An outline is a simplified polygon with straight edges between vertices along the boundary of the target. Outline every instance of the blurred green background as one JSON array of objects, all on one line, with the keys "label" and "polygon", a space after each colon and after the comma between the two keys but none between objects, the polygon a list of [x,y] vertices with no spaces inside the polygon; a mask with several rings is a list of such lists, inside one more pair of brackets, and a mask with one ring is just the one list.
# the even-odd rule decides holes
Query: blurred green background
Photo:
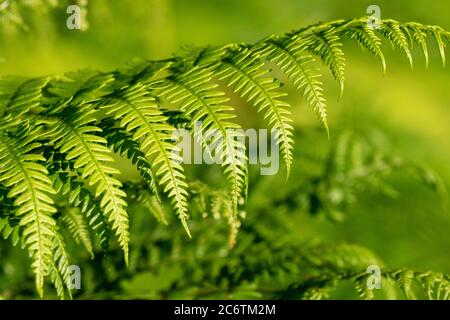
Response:
[{"label": "blurred green background", "polygon": [[[322,21],[365,16],[368,5],[377,4],[381,9],[381,17],[439,25],[450,31],[450,1],[375,1],[323,0],[310,1],[288,0],[212,0],[204,1],[182,0],[90,0],[88,8],[89,29],[84,32],[67,30],[65,23],[67,15],[61,10],[48,12],[37,10],[28,16],[29,30],[3,30],[1,34],[0,75],[13,74],[27,76],[58,74],[82,68],[110,70],[123,66],[132,57],[155,59],[166,58],[185,45],[218,45],[233,42],[254,42],[270,34],[281,33]],[[383,76],[380,62],[354,44],[345,43],[347,64],[345,93],[341,101],[337,101],[337,85],[326,75],[327,96],[329,101],[331,136],[340,128],[375,128],[385,133],[387,138],[386,151],[401,155],[405,158],[429,165],[443,177],[446,185],[450,187],[450,110],[449,69],[443,70],[436,47],[431,45],[430,67],[426,71],[423,55],[418,48],[414,48],[415,65],[412,72],[402,52],[385,47],[388,66],[387,74]],[[382,195],[362,197],[344,222],[336,224],[305,215],[293,222],[297,231],[306,237],[348,241],[364,245],[373,250],[391,267],[414,267],[450,273],[450,260],[448,253],[450,246],[450,217],[443,213],[433,196],[417,183],[400,179],[396,182],[401,193],[397,199],[389,199]],[[297,128],[304,130],[318,126],[315,117],[299,94],[292,90],[289,100],[293,105]],[[245,105],[239,108],[243,124],[252,124],[251,116],[246,117]],[[324,145],[329,143],[324,133],[318,137]],[[304,141],[298,139],[295,147],[301,150]],[[296,170],[303,170],[302,163],[296,162]],[[247,213],[252,214],[252,200]],[[277,190],[270,195],[277,198]]]}]

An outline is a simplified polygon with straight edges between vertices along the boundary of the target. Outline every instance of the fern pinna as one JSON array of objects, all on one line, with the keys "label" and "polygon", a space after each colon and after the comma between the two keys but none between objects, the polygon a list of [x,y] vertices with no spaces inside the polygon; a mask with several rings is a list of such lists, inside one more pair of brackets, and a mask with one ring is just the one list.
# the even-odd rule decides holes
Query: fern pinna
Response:
[{"label": "fern pinna", "polygon": [[[445,46],[450,38],[450,33],[436,26],[382,20],[379,29],[371,29],[365,17],[318,24],[282,35],[270,36],[252,45],[234,44],[221,47],[194,48],[170,59],[158,61],[136,60],[127,68],[108,73],[85,70],[64,75],[32,79],[5,77],[0,80],[0,208],[2,228],[7,228],[6,237],[12,237],[14,245],[21,242],[29,253],[39,295],[43,297],[44,279],[49,278],[54,284],[60,297],[67,295],[69,257],[60,230],[60,226],[67,226],[72,235],[93,255],[93,245],[88,230],[93,230],[103,248],[108,248],[110,236],[114,234],[128,264],[129,220],[127,199],[134,197],[155,212],[160,221],[166,222],[158,204],[166,197],[189,236],[189,191],[197,192],[187,181],[173,134],[177,126],[177,117],[185,116],[187,128],[192,130],[197,122],[201,121],[202,131],[213,130],[217,132],[214,151],[201,141],[202,147],[222,158],[222,167],[230,202],[222,203],[212,194],[212,211],[224,210],[231,229],[230,243],[234,245],[242,208],[245,204],[248,177],[246,147],[230,129],[239,129],[230,99],[220,84],[224,83],[262,114],[270,128],[277,130],[276,138],[288,177],[293,163],[294,138],[291,115],[294,111],[286,100],[280,81],[269,69],[276,65],[302,94],[328,133],[327,104],[322,81],[321,60],[337,81],[342,95],[345,79],[344,38],[352,39],[380,59],[384,70],[387,66],[382,50],[382,39],[404,51],[412,65],[411,47],[415,42],[422,48],[428,65],[428,38],[434,38],[445,64]],[[118,178],[119,172],[114,165],[114,153],[129,159],[142,177],[143,183],[125,184]],[[401,273],[391,272],[388,277],[400,277]],[[206,199],[198,199],[195,203],[200,204]],[[168,113],[164,106],[172,107]]]}]

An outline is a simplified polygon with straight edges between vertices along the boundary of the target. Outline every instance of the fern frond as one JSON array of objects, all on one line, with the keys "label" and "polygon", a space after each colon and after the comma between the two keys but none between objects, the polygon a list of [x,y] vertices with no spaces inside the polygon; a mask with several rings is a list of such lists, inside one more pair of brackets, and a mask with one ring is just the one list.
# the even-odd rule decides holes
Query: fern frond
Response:
[{"label": "fern frond", "polygon": [[44,293],[43,289],[44,279],[49,273],[49,269],[53,258],[53,240],[59,236],[55,221],[52,216],[56,211],[51,195],[56,194],[47,175],[47,170],[39,162],[46,160],[41,155],[32,152],[41,145],[33,140],[33,134],[24,130],[17,133],[17,137],[12,137],[2,134],[0,141],[0,181],[7,187],[11,187],[8,197],[16,197],[14,204],[17,208],[16,215],[21,217],[20,224],[25,227],[23,233],[32,261],[32,268],[36,277],[36,287],[41,298]]},{"label": "fern frond", "polygon": [[82,243],[85,248],[92,258],[94,256],[92,243],[91,238],[89,232],[88,225],[80,211],[76,208],[69,208],[62,211],[61,220],[65,225],[77,243]]},{"label": "fern frond", "polygon": [[166,209],[159,199],[151,192],[145,188],[144,188],[138,184],[132,184],[130,183],[125,186],[126,187],[126,191],[130,198],[136,201],[144,207],[155,217],[157,221],[164,225],[168,225],[167,213]]},{"label": "fern frond", "polygon": [[32,110],[36,110],[40,105],[43,88],[47,85],[49,78],[44,78],[26,79],[15,77],[3,77],[0,82],[0,128],[3,126],[7,126],[11,127],[16,126],[21,122],[20,116]]},{"label": "fern frond", "polygon": [[106,140],[94,133],[102,130],[92,124],[96,119],[92,115],[94,111],[89,107],[78,106],[78,110],[71,108],[66,109],[60,114],[61,120],[58,124],[55,135],[56,141],[55,146],[62,153],[67,154],[65,159],[74,161],[74,167],[82,172],[82,177],[88,181],[90,186],[95,186],[95,196],[101,199],[100,204],[102,209],[112,223],[112,228],[115,232],[118,238],[119,243],[124,252],[125,262],[128,263],[128,256],[129,228],[128,215],[126,210],[127,204],[124,199],[126,195],[120,188],[122,183],[113,176],[120,172],[108,164],[113,162],[110,149],[106,148]]},{"label": "fern frond", "polygon": [[102,130],[102,135],[107,141],[109,147],[117,153],[130,159],[137,169],[142,178],[143,178],[158,201],[160,201],[159,191],[156,182],[156,178],[149,162],[146,158],[145,153],[141,151],[139,143],[133,139],[132,135],[120,128],[114,127],[114,120],[110,119],[103,119],[99,126]]},{"label": "fern frond", "polygon": [[43,104],[51,106],[52,113],[60,112],[65,107],[69,104],[74,105],[93,102],[107,94],[110,86],[114,80],[114,76],[112,74],[104,73],[88,70],[82,70],[65,74],[62,79],[54,79],[50,81],[49,85],[46,89],[46,94],[43,100]]},{"label": "fern frond", "polygon": [[380,27],[380,32],[392,45],[401,49],[405,52],[406,55],[410,64],[411,68],[413,67],[413,59],[410,50],[407,38],[406,32],[408,32],[406,28],[403,28],[401,24],[396,21],[392,20],[383,20]]},{"label": "fern frond", "polygon": [[147,193],[141,193],[139,198],[138,200],[144,207],[148,209],[159,222],[165,225],[169,224],[168,223],[166,216],[166,212],[163,206],[162,205],[155,196],[150,194],[151,193],[145,192]]},{"label": "fern frond", "polygon": [[448,33],[444,32],[441,28],[437,27],[431,27],[431,32],[435,39],[438,46],[440,55],[441,57],[443,68],[445,68],[446,61],[446,57],[445,52],[446,45],[443,39],[443,37],[448,37]]},{"label": "fern frond", "polygon": [[400,288],[404,294],[408,299],[416,299],[416,297],[413,291],[412,287],[414,280],[414,272],[411,270],[400,270],[400,271],[393,273],[393,275],[397,281]]},{"label": "fern frond", "polygon": [[151,61],[143,59],[135,58],[128,62],[126,67],[120,70],[120,73],[115,77],[119,84],[114,84],[115,88],[119,88],[125,85],[131,86],[139,83],[143,84],[147,84],[150,82],[161,73],[168,69],[173,63],[172,59],[165,60],[159,61]]},{"label": "fern frond", "polygon": [[[386,63],[384,55],[382,49],[382,43],[381,39],[377,36],[376,32],[366,23],[361,24],[363,25],[353,26],[355,27],[349,26],[349,29],[344,30],[344,35],[347,35],[356,40],[363,48],[367,49],[370,53],[379,58],[382,64],[383,74],[387,73],[386,72]],[[428,55],[425,56],[428,62]]]},{"label": "fern frond", "polygon": [[167,122],[174,127],[178,129],[191,129],[190,125],[192,122],[192,118],[188,115],[181,111],[177,110],[162,110],[163,114],[167,117]]},{"label": "fern frond", "polygon": [[214,219],[219,219],[223,218],[226,220],[229,227],[229,237],[228,244],[230,248],[233,248],[236,244],[238,234],[241,223],[239,218],[245,216],[245,212],[240,212],[238,216],[234,210],[233,201],[229,198],[227,190],[214,189],[199,181],[194,181],[189,184],[192,192],[193,202],[196,206],[198,210],[204,218],[208,217],[211,214]]},{"label": "fern frond", "polygon": [[413,23],[411,23],[407,25],[407,27],[414,41],[420,45],[422,49],[424,55],[426,68],[428,68],[429,62],[429,55],[427,41],[427,33],[423,30],[422,29],[420,25]]},{"label": "fern frond", "polygon": [[159,179],[158,183],[163,187],[165,192],[171,200],[172,204],[188,235],[191,235],[187,224],[188,214],[186,198],[187,196],[187,186],[185,179],[177,146],[172,141],[173,139],[172,134],[175,129],[166,122],[166,119],[155,103],[153,98],[149,96],[147,87],[138,84],[133,87],[114,92],[101,106],[108,114],[112,114],[115,119],[122,119],[119,126],[131,133],[134,140],[138,141],[142,140],[140,149],[144,151],[146,158],[150,161],[153,171]]},{"label": "fern frond", "polygon": [[364,299],[365,300],[373,300],[375,297],[374,289],[369,287],[367,284],[368,276],[369,278],[370,274],[364,274],[364,275],[357,277],[353,280],[355,289],[360,298]]},{"label": "fern frond", "polygon": [[[228,182],[230,193],[235,211],[237,210],[239,199],[243,197],[245,186],[245,177],[247,169],[247,161],[245,153],[245,145],[241,138],[243,137],[240,126],[230,121],[235,115],[233,114],[234,108],[226,104],[229,100],[222,91],[217,90],[218,84],[211,84],[212,73],[212,69],[194,69],[189,72],[176,77],[172,77],[162,84],[161,93],[173,104],[179,104],[181,110],[187,114],[191,115],[191,126],[194,127],[196,123],[200,123],[200,129],[204,138],[210,140],[208,144],[214,147],[209,150],[222,166]],[[204,139],[203,147],[208,149],[208,145],[204,145],[205,141]]]},{"label": "fern frond", "polygon": [[298,90],[303,89],[303,93],[308,103],[313,109],[317,116],[320,123],[324,126],[329,136],[329,130],[328,126],[326,100],[323,93],[323,84],[319,79],[321,75],[318,68],[314,68],[310,66],[315,60],[310,55],[306,55],[302,50],[303,46],[289,40],[271,39],[264,43],[266,48],[261,55],[267,55],[266,59],[270,62],[274,62],[286,75],[293,83]]},{"label": "fern frond", "polygon": [[70,300],[72,299],[72,295],[70,290],[71,286],[71,276],[69,268],[69,256],[65,248],[65,244],[64,240],[59,233],[56,238],[53,239],[53,259],[49,269],[49,276],[52,283],[53,283],[58,295],[61,299],[65,299],[65,292],[67,291]]},{"label": "fern frond", "polygon": [[[232,44],[219,47],[208,46],[204,47],[198,47],[190,45],[182,47],[179,54],[177,55],[182,61],[182,66],[178,66],[184,70],[191,69],[199,67],[204,68],[210,67],[210,66],[215,64],[227,53],[228,49],[236,47],[237,46]],[[180,65],[180,60],[176,62]]]},{"label": "fern frond", "polygon": [[[277,297],[287,298],[316,299],[329,298],[331,293],[336,290],[337,286],[343,282],[351,282],[360,298],[373,299],[377,297],[376,292],[382,292],[387,293],[387,289],[393,289],[392,284],[402,291],[408,299],[415,299],[418,294],[424,294],[429,299],[450,299],[450,281],[448,275],[427,271],[423,272],[409,269],[388,269],[384,267],[382,262],[371,252],[363,247],[346,244],[333,245],[329,244],[314,244],[308,248],[294,251],[301,259],[297,268],[301,268],[301,274],[306,274],[303,279],[292,284],[289,288],[278,293]],[[372,265],[379,268],[378,280],[381,287],[377,290],[369,285],[368,280],[375,275],[366,268]]]},{"label": "fern frond", "polygon": [[[83,182],[81,182],[77,176],[72,175],[68,172],[58,172],[53,174],[49,177],[53,180],[53,187],[61,196],[67,196],[67,203],[71,205],[71,206],[80,210],[88,220],[88,225],[95,233],[98,238],[100,246],[104,252],[108,251],[111,233],[107,218],[102,211],[100,204],[92,193],[88,190]],[[89,244],[87,247],[91,247]]]},{"label": "fern frond", "polygon": [[322,60],[330,69],[335,79],[339,82],[340,88],[339,98],[341,98],[344,90],[345,72],[345,59],[339,32],[334,28],[328,28],[330,29],[320,32],[314,32],[304,38],[300,37],[295,40],[302,47],[310,51],[319,56]]},{"label": "fern frond", "polygon": [[404,293],[408,299],[416,299],[419,290],[415,289],[413,285],[418,284],[422,289],[428,299],[433,300],[450,300],[450,277],[441,273],[426,271],[417,271],[409,269],[398,269],[385,272],[382,273],[383,277],[394,280]]},{"label": "fern frond", "polygon": [[222,60],[216,75],[221,80],[227,79],[227,86],[233,87],[234,91],[249,102],[252,102],[259,112],[264,112],[264,117],[268,122],[270,127],[276,131],[276,137],[285,164],[288,178],[293,159],[293,132],[292,121],[290,117],[289,104],[281,100],[286,94],[279,91],[280,86],[279,82],[275,79],[267,77],[268,70],[263,67],[264,63],[258,61],[258,55],[250,50],[244,49],[244,50]]}]

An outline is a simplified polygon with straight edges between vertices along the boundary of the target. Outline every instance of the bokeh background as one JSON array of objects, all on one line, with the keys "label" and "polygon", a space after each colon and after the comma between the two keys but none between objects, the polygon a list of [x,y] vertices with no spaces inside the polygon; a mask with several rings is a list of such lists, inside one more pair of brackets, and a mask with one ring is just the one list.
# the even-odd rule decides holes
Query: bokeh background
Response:
[{"label": "bokeh background", "polygon": [[[377,4],[381,9],[381,17],[439,25],[450,31],[450,2],[441,0],[432,2],[420,0],[375,1],[323,0],[310,1],[288,0],[129,0],[89,0],[87,19],[90,27],[84,32],[67,30],[65,22],[67,16],[62,9],[48,11],[37,8],[27,15],[27,31],[20,28],[3,28],[0,37],[0,75],[38,76],[62,73],[82,68],[89,68],[107,71],[123,66],[132,57],[155,59],[168,57],[185,45],[218,45],[233,42],[254,42],[270,34],[281,33],[322,21],[365,16],[368,5]],[[329,75],[325,74],[330,117],[331,139],[339,128],[374,128],[386,136],[385,150],[431,167],[441,175],[446,185],[450,188],[450,89],[450,69],[443,69],[435,45],[430,45],[430,65],[427,71],[420,48],[414,48],[415,63],[412,71],[403,53],[386,46],[387,74],[383,76],[380,61],[361,50],[357,45],[345,42],[347,65],[346,86],[343,98],[337,102],[338,88]],[[431,193],[410,179],[400,178],[393,182],[401,192],[395,200],[381,195],[363,195],[344,221],[338,224],[302,214],[292,222],[297,232],[305,237],[354,242],[372,249],[391,267],[411,267],[450,273],[450,216],[444,212]],[[293,90],[288,99],[293,105],[296,127],[306,130],[318,127],[315,117],[299,94]],[[243,105],[239,110],[243,124],[250,126],[254,120]],[[252,206],[258,209],[257,200],[250,198],[249,214],[253,214]],[[316,137],[322,145],[330,143],[324,134]],[[310,143],[297,138],[296,149],[302,149],[302,144]],[[296,170],[307,170],[300,162],[296,162]],[[273,190],[268,197],[277,197],[278,190]],[[272,178],[267,178],[267,190],[270,186]]]}]

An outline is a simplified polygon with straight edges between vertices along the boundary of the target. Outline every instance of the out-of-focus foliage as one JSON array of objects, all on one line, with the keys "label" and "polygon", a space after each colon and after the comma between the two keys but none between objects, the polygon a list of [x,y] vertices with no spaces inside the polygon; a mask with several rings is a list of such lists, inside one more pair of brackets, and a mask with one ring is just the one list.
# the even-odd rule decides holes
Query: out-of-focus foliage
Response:
[{"label": "out-of-focus foliage", "polygon": [[89,27],[86,19],[87,13],[88,0],[2,0],[0,3],[0,25],[4,28],[10,28],[14,30],[20,29],[27,32],[31,28],[29,20],[33,19],[33,14],[37,11],[47,13],[57,9],[63,10],[72,5],[76,5],[81,9],[80,12],[82,16],[80,29],[85,30]]}]

